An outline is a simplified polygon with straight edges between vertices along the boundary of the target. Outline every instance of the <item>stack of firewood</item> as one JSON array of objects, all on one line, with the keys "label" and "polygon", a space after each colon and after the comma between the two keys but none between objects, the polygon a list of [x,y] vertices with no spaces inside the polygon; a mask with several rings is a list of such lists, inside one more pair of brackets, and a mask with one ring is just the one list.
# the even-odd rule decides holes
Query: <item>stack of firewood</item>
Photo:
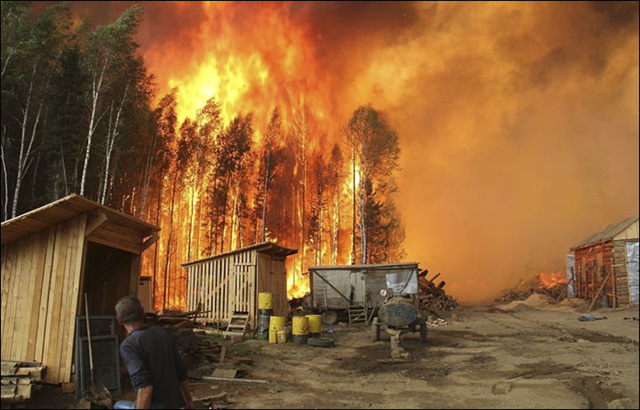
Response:
[{"label": "stack of firewood", "polygon": [[433,310],[451,310],[457,308],[457,300],[451,296],[446,294],[444,287],[447,283],[445,281],[441,281],[436,285],[435,281],[440,275],[440,273],[436,274],[432,279],[427,278],[428,272],[426,269],[419,273],[419,296],[421,305],[424,309]]},{"label": "stack of firewood", "polygon": [[2,360],[2,369],[1,380],[3,409],[4,407],[4,402],[11,403],[19,402],[27,400],[31,397],[31,391],[39,388],[42,381],[43,375],[45,369],[40,363],[6,360]]},{"label": "stack of firewood", "polygon": [[204,333],[204,330],[196,330],[200,326],[195,320],[200,312],[199,308],[193,311],[184,312],[168,311],[161,311],[156,314],[152,313],[146,313],[146,323],[166,329],[174,335],[178,352],[186,366],[189,368],[195,368],[197,363],[218,361],[222,348],[218,340]]}]

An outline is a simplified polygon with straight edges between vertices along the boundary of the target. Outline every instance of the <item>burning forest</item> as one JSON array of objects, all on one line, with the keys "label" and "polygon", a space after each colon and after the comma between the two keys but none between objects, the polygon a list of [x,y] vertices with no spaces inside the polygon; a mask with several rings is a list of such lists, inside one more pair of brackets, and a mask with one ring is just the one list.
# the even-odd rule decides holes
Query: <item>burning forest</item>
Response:
[{"label": "burning forest", "polygon": [[[312,265],[366,263],[418,260],[447,275],[449,290],[461,301],[493,300],[502,288],[539,271],[562,270],[567,243],[597,226],[634,212],[638,205],[637,72],[637,8],[631,4],[547,4],[532,8],[516,4],[376,3],[365,6],[348,3],[286,3],[146,2],[140,7],[131,2],[73,3],[38,2],[3,6],[2,87],[2,220],[75,192],[160,226],[160,238],[143,256],[143,275],[153,277],[156,309],[185,308],[186,274],[182,263],[268,240],[300,251],[288,261],[289,297],[302,297],[308,290],[307,268]],[[481,47],[468,47],[467,38],[476,38]],[[630,184],[613,175],[628,175]],[[585,127],[586,118],[597,122]]]},{"label": "burning forest", "polygon": [[2,408],[331,408],[638,408],[638,212],[640,192],[639,2],[232,2],[184,1],[1,2],[0,216],[2,221],[1,302]]}]

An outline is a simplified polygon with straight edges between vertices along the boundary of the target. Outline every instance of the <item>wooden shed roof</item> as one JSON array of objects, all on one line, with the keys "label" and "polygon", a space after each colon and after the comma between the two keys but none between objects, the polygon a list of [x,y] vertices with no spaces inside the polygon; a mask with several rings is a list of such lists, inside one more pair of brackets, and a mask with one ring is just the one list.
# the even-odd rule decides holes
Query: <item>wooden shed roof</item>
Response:
[{"label": "wooden shed roof", "polygon": [[[574,250],[590,246],[593,246],[601,243],[610,241],[623,232],[639,220],[639,215],[636,215],[616,223],[608,225],[574,245],[570,250]],[[635,235],[636,239],[637,235]]]},{"label": "wooden shed roof", "polygon": [[262,242],[245,247],[215,255],[184,263],[182,266],[185,267],[195,264],[204,262],[231,255],[248,251],[256,251],[279,257],[284,257],[298,253],[297,249],[289,249],[272,242]]},{"label": "wooden shed roof", "polygon": [[309,271],[336,270],[383,270],[396,269],[417,268],[420,263],[414,262],[403,262],[399,263],[375,264],[353,265],[337,265],[333,266],[329,265],[325,266],[315,266],[309,267]]},{"label": "wooden shed roof", "polygon": [[139,232],[144,236],[153,234],[161,229],[156,226],[145,222],[137,218],[85,198],[76,194],[72,194],[68,196],[16,217],[1,223],[1,244],[4,245],[35,233],[81,214],[98,210],[102,211],[111,223],[128,227]]}]

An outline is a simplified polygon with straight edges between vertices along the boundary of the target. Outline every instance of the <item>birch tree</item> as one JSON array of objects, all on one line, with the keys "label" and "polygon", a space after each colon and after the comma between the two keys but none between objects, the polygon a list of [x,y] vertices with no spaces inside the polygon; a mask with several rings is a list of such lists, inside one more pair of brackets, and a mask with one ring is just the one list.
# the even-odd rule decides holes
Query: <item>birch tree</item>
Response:
[{"label": "birch tree", "polygon": [[[17,141],[17,162],[15,167],[16,173],[11,212],[12,218],[17,215],[21,189],[26,175],[34,160],[34,154],[38,148],[41,132],[40,128],[49,94],[49,85],[57,64],[58,59],[66,40],[71,22],[71,15],[65,6],[55,5],[46,8],[34,23],[19,24],[26,38],[12,47],[3,45],[3,101],[5,96],[11,96],[19,110],[13,118],[18,125],[19,137],[13,139],[11,135],[3,141],[7,146],[11,140]],[[13,64],[15,69],[8,73],[9,61]],[[3,2],[3,20],[5,20],[6,7]],[[6,167],[6,151],[3,155],[4,167]],[[5,191],[5,197],[8,202],[8,195]],[[6,74],[12,78],[4,78]]]},{"label": "birch tree", "polygon": [[90,82],[90,89],[87,96],[87,101],[89,116],[85,154],[80,185],[80,194],[84,195],[91,151],[94,135],[99,124],[103,117],[109,110],[102,107],[102,95],[105,87],[114,71],[121,69],[121,63],[137,50],[138,46],[133,39],[142,18],[143,8],[139,5],[134,5],[125,11],[122,16],[111,25],[99,26],[87,34],[86,45],[83,55],[83,65],[89,74]]}]

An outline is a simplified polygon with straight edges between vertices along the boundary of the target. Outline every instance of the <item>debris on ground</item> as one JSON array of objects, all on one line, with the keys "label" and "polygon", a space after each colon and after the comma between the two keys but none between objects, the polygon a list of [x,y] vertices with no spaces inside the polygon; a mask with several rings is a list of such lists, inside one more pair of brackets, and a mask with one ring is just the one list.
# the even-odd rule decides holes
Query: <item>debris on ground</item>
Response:
[{"label": "debris on ground", "polygon": [[589,315],[584,315],[578,318],[579,321],[589,321],[606,320],[607,318],[606,316],[598,317],[599,316]]},{"label": "debris on ground", "polygon": [[1,398],[2,402],[12,403],[21,402],[30,399],[32,391],[40,389],[45,368],[40,363],[8,360],[2,360],[1,365]]},{"label": "debris on ground", "polygon": [[203,397],[194,397],[194,403],[196,408],[219,409],[226,409],[226,405],[228,404],[228,393],[221,390],[215,393],[209,394]]},{"label": "debris on ground", "polygon": [[448,325],[448,323],[445,319],[439,318],[429,321],[427,321],[426,324],[433,327],[446,326]]},{"label": "debris on ground", "polygon": [[515,301],[527,300],[531,295],[538,294],[546,296],[557,302],[566,298],[568,285],[565,279],[558,276],[558,274],[552,274],[552,278],[544,274],[538,274],[527,281],[522,280],[513,288],[508,290],[500,297],[495,299],[495,302],[502,303],[509,303]]}]

